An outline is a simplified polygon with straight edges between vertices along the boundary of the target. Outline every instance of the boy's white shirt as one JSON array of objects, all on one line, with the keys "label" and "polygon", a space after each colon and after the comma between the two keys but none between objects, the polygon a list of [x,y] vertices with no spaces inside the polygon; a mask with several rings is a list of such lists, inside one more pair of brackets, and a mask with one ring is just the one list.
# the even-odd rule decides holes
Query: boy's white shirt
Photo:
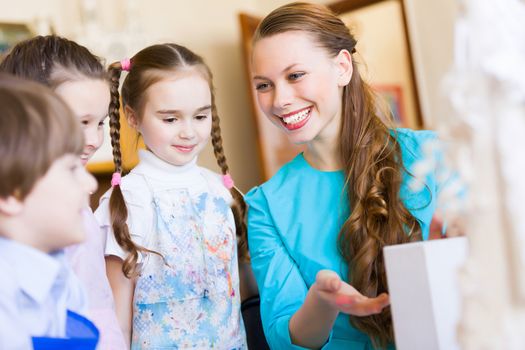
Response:
[{"label": "boy's white shirt", "polygon": [[47,254],[36,249],[9,239],[0,237],[0,274],[1,278],[0,291],[0,349],[32,349],[31,337],[37,336],[56,337],[64,337],[66,329],[67,309],[86,316],[87,308],[87,299],[81,283],[74,274],[66,262],[62,251],[51,254]]}]

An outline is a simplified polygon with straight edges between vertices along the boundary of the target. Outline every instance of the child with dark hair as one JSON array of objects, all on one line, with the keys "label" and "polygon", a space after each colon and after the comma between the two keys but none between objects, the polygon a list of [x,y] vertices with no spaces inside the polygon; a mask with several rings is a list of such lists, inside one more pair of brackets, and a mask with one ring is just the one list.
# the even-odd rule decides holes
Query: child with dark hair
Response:
[{"label": "child with dark hair", "polygon": [[[0,71],[6,72],[42,83],[55,91],[71,108],[79,121],[83,132],[85,143],[80,158],[84,166],[103,143],[103,123],[107,119],[110,96],[108,76],[99,58],[94,55],[86,48],[73,41],[54,35],[33,37],[16,45],[0,64]],[[90,208],[87,206],[82,219],[88,233],[84,243],[66,248],[66,257],[88,292],[89,312],[101,333],[101,348],[111,350],[121,350],[126,346],[115,314],[113,298],[105,270],[104,249],[106,237],[102,234]]]},{"label": "child with dark hair", "polygon": [[95,326],[83,316],[87,311],[85,294],[81,284],[64,259],[63,248],[83,241],[86,237],[82,218],[89,199],[89,193],[96,190],[96,181],[82,166],[80,159],[84,144],[82,131],[73,113],[59,97],[44,86],[0,73],[0,160],[0,256],[0,272],[2,279],[0,286],[0,349],[47,349],[70,348],[95,349],[98,339],[98,332]]}]

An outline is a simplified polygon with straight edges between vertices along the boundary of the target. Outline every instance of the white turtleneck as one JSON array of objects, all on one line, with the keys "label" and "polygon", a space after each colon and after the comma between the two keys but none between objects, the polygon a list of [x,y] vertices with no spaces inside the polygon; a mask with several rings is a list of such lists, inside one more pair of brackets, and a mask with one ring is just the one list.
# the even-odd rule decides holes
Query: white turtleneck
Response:
[{"label": "white turtleneck", "polygon": [[[219,175],[207,169],[197,166],[197,158],[182,166],[176,166],[166,162],[159,158],[150,151],[140,150],[139,155],[140,162],[130,173],[122,178],[121,187],[128,211],[128,218],[127,222],[133,241],[139,245],[146,246],[156,226],[155,210],[153,204],[153,193],[173,189],[186,189],[191,197],[197,196],[203,193],[212,191],[221,195],[227,202],[231,202],[231,195],[221,182]],[[111,193],[111,188],[101,197],[99,206],[95,213],[102,230],[107,236],[105,254],[118,256],[124,259],[127,255],[118,244],[115,239],[111,227],[109,209],[109,200]],[[232,227],[235,227],[233,220],[233,215],[230,215]]]}]

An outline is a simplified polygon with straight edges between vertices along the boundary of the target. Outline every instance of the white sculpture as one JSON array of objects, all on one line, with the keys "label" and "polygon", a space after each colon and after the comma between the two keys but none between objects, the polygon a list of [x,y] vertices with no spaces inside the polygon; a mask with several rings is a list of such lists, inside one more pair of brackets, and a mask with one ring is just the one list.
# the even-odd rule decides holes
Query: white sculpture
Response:
[{"label": "white sculpture", "polygon": [[466,350],[501,349],[512,350],[525,349],[525,202],[525,110],[525,2],[518,0],[463,0],[456,26],[455,64],[445,82],[446,90],[456,113],[440,121],[438,127],[441,136],[451,142],[456,166],[468,185],[467,207],[465,227],[470,244],[469,258],[461,276],[463,307],[458,333],[461,348]]}]

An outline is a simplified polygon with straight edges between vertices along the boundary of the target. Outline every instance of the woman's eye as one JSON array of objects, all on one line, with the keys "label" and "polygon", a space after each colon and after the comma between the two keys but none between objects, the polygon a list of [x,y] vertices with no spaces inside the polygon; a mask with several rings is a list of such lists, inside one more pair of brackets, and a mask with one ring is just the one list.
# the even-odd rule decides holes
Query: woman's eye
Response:
[{"label": "woman's eye", "polygon": [[166,123],[172,123],[176,121],[176,118],[172,117],[168,118],[164,118],[163,121]]},{"label": "woman's eye", "polygon": [[260,83],[258,84],[257,84],[255,88],[256,88],[257,91],[264,91],[269,89],[270,85],[269,83]]},{"label": "woman's eye", "polygon": [[301,72],[297,72],[289,74],[288,78],[290,79],[288,80],[293,80],[291,81],[297,80],[304,76],[307,73]]}]

